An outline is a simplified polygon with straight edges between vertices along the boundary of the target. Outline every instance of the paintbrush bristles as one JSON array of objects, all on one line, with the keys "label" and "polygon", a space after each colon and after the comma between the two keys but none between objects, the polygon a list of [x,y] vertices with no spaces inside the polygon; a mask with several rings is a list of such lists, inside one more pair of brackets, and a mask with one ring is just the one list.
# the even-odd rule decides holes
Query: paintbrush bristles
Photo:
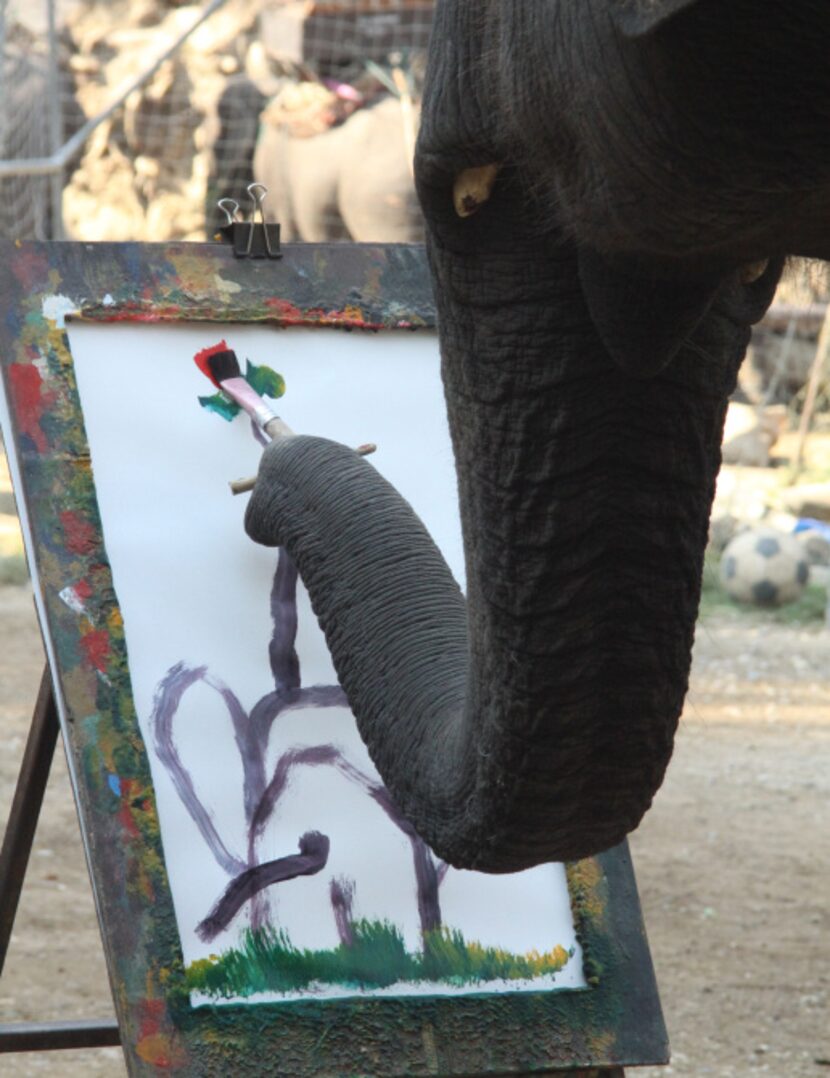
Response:
[{"label": "paintbrush bristles", "polygon": [[230,378],[241,378],[241,373],[235,351],[219,351],[215,355],[209,356],[206,365],[212,379],[219,387]]},{"label": "paintbrush bristles", "polygon": [[236,377],[241,377],[241,370],[236,356],[233,351],[223,351],[210,356],[207,361],[207,366],[214,381],[219,385],[224,381]]},{"label": "paintbrush bristles", "polygon": [[219,388],[221,381],[241,376],[241,371],[235,353],[229,347],[224,339],[217,344],[198,352],[194,357],[194,361],[202,372]]}]

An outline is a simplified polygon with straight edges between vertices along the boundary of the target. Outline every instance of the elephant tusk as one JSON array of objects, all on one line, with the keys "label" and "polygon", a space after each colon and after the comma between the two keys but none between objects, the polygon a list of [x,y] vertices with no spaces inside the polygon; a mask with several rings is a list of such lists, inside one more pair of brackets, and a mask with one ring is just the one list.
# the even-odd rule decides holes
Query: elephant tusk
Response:
[{"label": "elephant tusk", "polygon": [[745,264],[739,272],[740,282],[746,285],[753,284],[763,276],[769,265],[769,259]]},{"label": "elephant tusk", "polygon": [[501,165],[493,164],[464,169],[455,180],[453,196],[455,211],[461,217],[470,217],[490,198]]}]

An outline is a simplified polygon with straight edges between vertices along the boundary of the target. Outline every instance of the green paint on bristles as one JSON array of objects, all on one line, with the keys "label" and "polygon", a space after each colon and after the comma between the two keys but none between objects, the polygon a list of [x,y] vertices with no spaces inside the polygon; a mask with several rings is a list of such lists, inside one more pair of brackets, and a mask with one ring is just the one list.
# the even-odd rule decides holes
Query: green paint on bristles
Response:
[{"label": "green paint on bristles", "polygon": [[240,948],[191,963],[184,972],[187,988],[217,998],[247,997],[259,992],[287,992],[301,990],[312,984],[330,984],[365,990],[381,988],[402,982],[439,983],[463,986],[501,980],[527,980],[559,972],[574,954],[560,945],[545,953],[533,952],[522,955],[464,940],[460,931],[444,927],[426,934],[422,953],[408,953],[399,929],[387,922],[361,920],[352,925],[353,942],[326,951],[298,950],[284,931],[271,928],[245,931]]}]

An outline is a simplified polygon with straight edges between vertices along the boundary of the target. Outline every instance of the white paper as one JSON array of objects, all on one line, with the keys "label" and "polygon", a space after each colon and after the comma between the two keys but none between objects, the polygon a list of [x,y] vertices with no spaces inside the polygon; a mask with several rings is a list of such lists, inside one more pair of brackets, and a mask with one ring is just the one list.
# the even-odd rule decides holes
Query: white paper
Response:
[{"label": "white paper", "polygon": [[[414,504],[462,584],[462,557],[453,465],[434,335],[239,326],[71,323],[68,332],[88,438],[106,548],[124,622],[134,699],[151,766],[164,851],[186,965],[236,946],[250,921],[249,904],[209,943],[195,929],[232,879],[212,854],[157,753],[150,721],[159,684],[176,663],[206,668],[205,678],[184,694],[173,724],[176,749],[228,853],[244,863],[248,855],[242,765],[228,713],[215,686],[226,684],[247,711],[274,686],[266,652],[272,631],[268,597],[278,554],[253,544],[243,532],[246,497],[231,497],[227,480],[255,473],[261,450],[244,415],[229,423],[197,404],[212,388],[193,362],[194,353],[224,337],[240,358],[281,372],[288,388],[277,408],[294,430],[332,438],[354,446],[370,441],[379,444],[373,463]],[[296,767],[255,852],[259,862],[296,853],[299,835],[316,830],[328,836],[331,850],[323,871],[272,885],[267,892],[271,920],[298,948],[333,949],[340,941],[330,895],[331,880],[348,879],[354,886],[353,916],[397,924],[411,953],[421,942],[411,844],[362,788],[336,767]],[[407,981],[367,995],[585,987],[562,865],[547,865],[508,877],[448,870],[439,890],[442,924],[487,947],[499,947],[521,955],[563,947],[574,954],[562,972],[529,980],[453,985]],[[318,707],[282,713],[272,725],[267,757],[269,775],[286,750],[330,744],[359,773],[379,782],[347,708]],[[303,686],[337,684],[325,644],[302,586],[298,587],[298,644]],[[317,984],[298,995],[355,995],[357,988]]]}]

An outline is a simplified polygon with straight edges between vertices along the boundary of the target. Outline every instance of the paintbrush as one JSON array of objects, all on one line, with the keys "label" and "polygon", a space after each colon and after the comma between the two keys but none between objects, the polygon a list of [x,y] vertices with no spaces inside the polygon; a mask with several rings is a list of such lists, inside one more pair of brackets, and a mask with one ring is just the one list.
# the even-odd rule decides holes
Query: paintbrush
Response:
[{"label": "paintbrush", "polygon": [[264,434],[272,440],[281,437],[291,437],[294,433],[247,382],[242,374],[235,352],[222,340],[218,344],[202,350],[195,355],[194,360],[201,371],[230,399],[244,410]]},{"label": "paintbrush", "polygon": [[[293,437],[294,433],[247,382],[243,376],[235,354],[222,339],[218,344],[202,350],[195,355],[194,359],[198,367],[213,383],[216,387],[245,411],[261,431],[271,440],[279,438]],[[252,490],[256,481],[255,476],[230,482],[232,493],[237,494]],[[360,455],[369,455],[377,449],[376,445],[369,443],[357,447],[356,452]]]}]

